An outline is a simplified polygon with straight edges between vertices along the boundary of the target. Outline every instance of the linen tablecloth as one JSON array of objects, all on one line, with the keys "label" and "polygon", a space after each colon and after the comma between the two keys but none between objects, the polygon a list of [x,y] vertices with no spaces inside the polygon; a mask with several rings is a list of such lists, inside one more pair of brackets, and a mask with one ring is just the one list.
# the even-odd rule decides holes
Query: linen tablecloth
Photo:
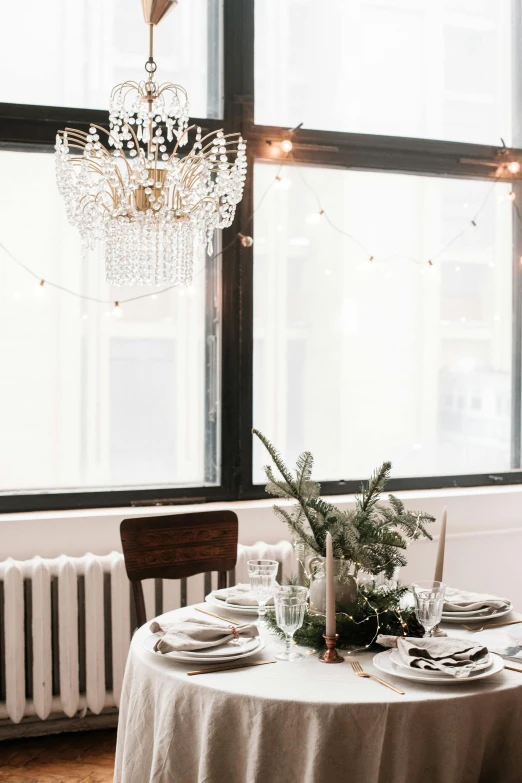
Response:
[{"label": "linen tablecloth", "polygon": [[[176,664],[144,649],[143,640],[151,633],[146,625],[133,638],[123,683],[114,783],[335,783],[520,783],[522,779],[522,674],[505,670],[488,680],[467,685],[428,686],[380,675],[398,685],[407,693],[403,697],[372,681],[355,677],[348,660],[336,666],[321,664],[312,654],[300,662],[276,664],[194,677],[185,675],[194,665]],[[279,641],[267,636],[268,646],[261,656],[272,659]],[[371,653],[357,654],[357,658],[368,671],[374,671]],[[467,633],[452,628],[454,636]]]}]

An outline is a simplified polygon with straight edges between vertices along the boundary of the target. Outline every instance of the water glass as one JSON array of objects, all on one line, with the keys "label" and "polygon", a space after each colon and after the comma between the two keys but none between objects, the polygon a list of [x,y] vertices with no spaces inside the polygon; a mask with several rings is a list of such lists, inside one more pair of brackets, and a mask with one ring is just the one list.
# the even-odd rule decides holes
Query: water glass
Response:
[{"label": "water glass", "polygon": [[293,639],[295,631],[303,625],[304,617],[307,604],[308,592],[307,588],[293,585],[282,586],[277,589],[274,596],[275,606],[276,621],[279,628],[284,631],[286,639],[285,650],[275,655],[276,659],[284,661],[293,661],[303,658],[302,654],[295,651],[295,643]]},{"label": "water glass", "polygon": [[259,610],[258,619],[261,624],[265,624],[266,605],[267,601],[273,596],[275,588],[275,579],[278,571],[279,565],[278,561],[263,559],[249,560],[247,563],[251,589],[259,603]]},{"label": "water glass", "polygon": [[413,583],[412,588],[415,608],[415,612],[417,619],[423,626],[426,632],[424,637],[429,637],[433,636],[433,629],[440,623],[442,615],[446,585],[438,581],[420,581],[422,582]]}]

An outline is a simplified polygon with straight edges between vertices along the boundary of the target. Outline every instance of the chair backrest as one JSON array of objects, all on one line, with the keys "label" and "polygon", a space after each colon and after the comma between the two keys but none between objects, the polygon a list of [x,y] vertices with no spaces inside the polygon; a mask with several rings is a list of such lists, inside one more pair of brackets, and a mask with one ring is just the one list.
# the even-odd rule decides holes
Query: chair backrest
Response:
[{"label": "chair backrest", "polygon": [[141,580],[149,578],[179,579],[206,572],[218,571],[218,588],[226,587],[227,571],[234,569],[237,557],[238,533],[238,520],[235,512],[223,510],[124,519],[120,524],[120,533],[127,574],[132,585],[136,606],[137,618],[140,626],[146,622],[145,602]]}]

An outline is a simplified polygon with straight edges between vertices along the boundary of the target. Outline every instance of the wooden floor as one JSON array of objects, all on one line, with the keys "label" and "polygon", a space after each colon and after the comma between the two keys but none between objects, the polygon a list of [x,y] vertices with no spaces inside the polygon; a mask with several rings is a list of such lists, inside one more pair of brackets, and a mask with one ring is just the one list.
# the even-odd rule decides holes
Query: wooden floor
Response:
[{"label": "wooden floor", "polygon": [[112,783],[113,777],[116,730],[104,730],[65,734],[0,742],[0,783]]}]

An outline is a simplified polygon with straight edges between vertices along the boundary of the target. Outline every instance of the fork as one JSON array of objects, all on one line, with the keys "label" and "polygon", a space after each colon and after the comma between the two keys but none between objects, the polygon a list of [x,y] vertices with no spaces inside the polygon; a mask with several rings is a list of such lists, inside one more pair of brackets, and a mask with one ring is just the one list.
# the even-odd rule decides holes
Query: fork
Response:
[{"label": "fork", "polygon": [[364,678],[370,678],[378,682],[384,686],[392,690],[401,695],[405,695],[405,692],[404,692],[373,674],[365,672],[358,661],[351,661],[351,665],[353,670],[357,676]]},{"label": "fork", "polygon": [[502,627],[514,624],[518,624],[522,623],[522,620],[514,620],[501,623],[497,623],[485,625],[478,628],[465,625],[461,626],[465,629],[473,633],[477,633],[490,628]]}]

